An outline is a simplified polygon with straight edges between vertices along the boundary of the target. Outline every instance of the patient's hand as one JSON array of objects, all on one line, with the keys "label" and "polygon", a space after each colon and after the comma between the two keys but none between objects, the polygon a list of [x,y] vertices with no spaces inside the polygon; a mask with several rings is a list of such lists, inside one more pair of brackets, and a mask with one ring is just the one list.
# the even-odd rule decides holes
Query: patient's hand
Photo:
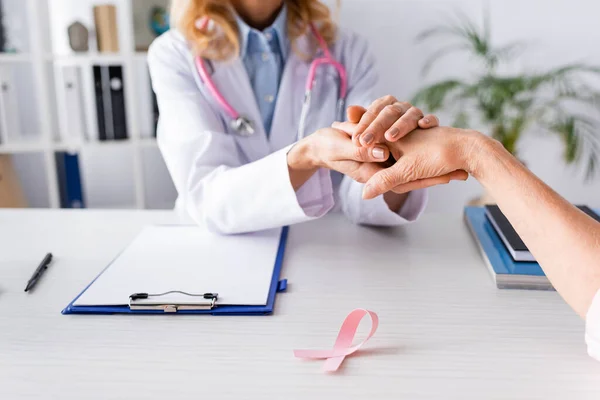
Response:
[{"label": "patient's hand", "polygon": [[477,132],[448,127],[437,127],[429,129],[417,129],[410,133],[401,140],[387,145],[397,162],[393,165],[377,173],[368,180],[363,194],[364,199],[370,199],[389,191],[401,193],[447,183],[453,180],[465,180],[469,177],[467,172],[472,170],[470,163],[473,152],[477,152],[478,140],[483,135]]}]

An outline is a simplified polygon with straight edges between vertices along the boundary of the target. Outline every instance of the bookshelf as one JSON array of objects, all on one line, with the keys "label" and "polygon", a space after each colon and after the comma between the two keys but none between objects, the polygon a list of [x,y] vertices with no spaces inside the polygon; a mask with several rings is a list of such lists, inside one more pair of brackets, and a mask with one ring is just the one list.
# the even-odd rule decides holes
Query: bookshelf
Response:
[{"label": "bookshelf", "polygon": [[[152,107],[152,95],[147,67],[147,46],[151,41],[150,30],[143,25],[147,20],[147,10],[153,6],[168,6],[169,0],[1,0],[6,20],[15,17],[26,25],[26,34],[20,36],[20,46],[15,53],[0,53],[0,67],[20,76],[15,81],[21,123],[0,142],[0,155],[11,155],[30,206],[60,208],[60,193],[58,173],[55,157],[56,152],[66,152],[78,155],[84,195],[88,208],[172,208],[177,195],[155,141]],[[122,66],[127,130],[128,138],[121,140],[99,140],[96,102],[92,67],[97,66]],[[64,129],[68,111],[61,93],[60,70],[65,67],[72,67],[79,71],[83,130],[79,135],[65,135]],[[102,4],[116,5],[119,46],[119,52],[105,53],[97,51],[93,7]],[[70,46],[67,28],[77,20],[90,30],[90,46],[87,52],[75,53]],[[148,31],[142,34],[142,45],[136,42],[145,27]]]}]

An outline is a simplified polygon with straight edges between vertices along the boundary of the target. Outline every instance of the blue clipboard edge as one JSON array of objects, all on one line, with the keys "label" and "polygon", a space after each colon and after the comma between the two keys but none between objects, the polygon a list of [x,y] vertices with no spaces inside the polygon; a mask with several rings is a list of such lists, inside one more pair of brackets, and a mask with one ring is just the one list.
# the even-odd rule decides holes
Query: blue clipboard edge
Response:
[{"label": "blue clipboard edge", "polygon": [[282,230],[271,283],[266,306],[224,306],[218,307],[212,310],[183,310],[176,313],[168,313],[158,310],[138,310],[134,311],[130,310],[128,306],[75,306],[74,304],[81,295],[115,262],[125,249],[120,252],[60,313],[64,315],[79,314],[144,314],[165,315],[198,314],[221,315],[268,315],[273,313],[277,293],[287,289],[287,280],[285,279],[280,281],[280,276],[283,264],[289,230],[289,226],[283,226]]}]

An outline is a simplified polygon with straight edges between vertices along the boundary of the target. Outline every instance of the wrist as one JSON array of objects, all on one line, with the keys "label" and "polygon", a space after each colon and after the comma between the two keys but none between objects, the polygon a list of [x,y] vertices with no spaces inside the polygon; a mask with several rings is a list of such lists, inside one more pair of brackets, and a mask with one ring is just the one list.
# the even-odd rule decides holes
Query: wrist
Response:
[{"label": "wrist", "polygon": [[469,131],[469,142],[468,150],[465,154],[465,170],[476,179],[482,183],[490,167],[490,162],[495,162],[502,158],[503,153],[508,153],[502,145],[496,140],[477,131]]},{"label": "wrist", "polygon": [[312,152],[308,138],[304,138],[292,146],[290,150],[287,155],[287,161],[289,168],[296,170],[302,170],[306,171],[318,168],[317,164],[312,156]]}]

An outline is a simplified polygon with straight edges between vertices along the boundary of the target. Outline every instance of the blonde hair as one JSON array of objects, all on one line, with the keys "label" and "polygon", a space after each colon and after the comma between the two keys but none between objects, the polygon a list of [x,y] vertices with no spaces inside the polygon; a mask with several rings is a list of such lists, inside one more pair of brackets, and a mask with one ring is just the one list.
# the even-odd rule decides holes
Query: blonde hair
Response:
[{"label": "blonde hair", "polygon": [[[228,0],[172,0],[171,11],[171,25],[182,33],[190,43],[195,54],[211,60],[227,60],[239,54],[240,47],[238,30],[232,6]],[[336,32],[336,26],[332,19],[329,8],[319,0],[284,0],[288,7],[287,26],[287,32],[293,50],[301,56],[306,57],[311,55],[300,54],[295,44],[296,40],[310,30],[310,23],[314,25],[328,45],[332,45],[335,40]],[[198,29],[197,22],[202,17],[206,17],[212,22],[203,29]],[[313,38],[313,45],[316,43]]]}]

